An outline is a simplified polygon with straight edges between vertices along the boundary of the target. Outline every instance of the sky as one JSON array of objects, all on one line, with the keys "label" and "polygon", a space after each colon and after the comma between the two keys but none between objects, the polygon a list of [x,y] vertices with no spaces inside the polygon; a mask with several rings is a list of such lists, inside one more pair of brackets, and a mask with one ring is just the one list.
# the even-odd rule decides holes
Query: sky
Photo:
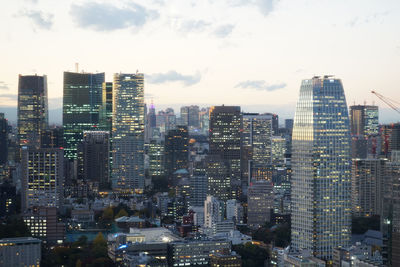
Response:
[{"label": "sky", "polygon": [[48,79],[49,106],[51,110],[58,110],[58,116],[50,115],[50,119],[59,120],[62,105],[63,81],[63,71],[75,71],[75,63],[79,63],[79,71],[92,72],[106,72],[106,81],[112,81],[114,73],[121,72],[128,73],[141,72],[145,73],[145,92],[146,102],[153,101],[157,110],[172,106],[177,113],[180,106],[194,104],[202,106],[221,105],[240,105],[245,112],[276,112],[283,118],[293,117],[301,80],[324,74],[334,75],[342,80],[348,104],[377,103],[381,108],[380,122],[399,122],[400,114],[391,109],[369,92],[373,89],[389,98],[400,101],[400,0],[195,0],[117,0],[109,1],[91,0],[87,1],[73,0],[14,0],[2,5],[0,23],[0,112],[15,109],[17,96],[18,75],[45,74]]}]

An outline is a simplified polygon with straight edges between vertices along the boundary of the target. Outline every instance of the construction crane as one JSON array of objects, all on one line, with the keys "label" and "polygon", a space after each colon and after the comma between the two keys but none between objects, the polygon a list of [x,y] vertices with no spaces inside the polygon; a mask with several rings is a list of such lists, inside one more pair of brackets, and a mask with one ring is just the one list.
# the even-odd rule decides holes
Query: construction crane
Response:
[{"label": "construction crane", "polygon": [[372,90],[371,93],[375,95],[384,102],[390,107],[394,110],[400,113],[400,103],[394,100],[388,98],[375,91]]}]

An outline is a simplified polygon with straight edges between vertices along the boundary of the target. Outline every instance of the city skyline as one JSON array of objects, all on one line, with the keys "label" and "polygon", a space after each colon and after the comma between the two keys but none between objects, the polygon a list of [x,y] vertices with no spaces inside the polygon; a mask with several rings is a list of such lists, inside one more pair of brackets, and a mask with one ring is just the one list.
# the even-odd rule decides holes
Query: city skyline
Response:
[{"label": "city skyline", "polygon": [[[346,94],[349,104],[377,103],[380,107],[382,122],[397,121],[398,115],[369,92],[375,90],[390,98],[396,99],[396,86],[400,80],[396,73],[400,60],[400,39],[394,34],[400,21],[398,14],[400,6],[396,1],[386,1],[384,5],[375,1],[334,2],[322,1],[227,1],[198,3],[194,2],[180,3],[176,1],[135,1],[129,2],[81,1],[76,3],[40,1],[21,1],[8,4],[1,19],[3,25],[13,25],[13,29],[2,28],[0,39],[4,45],[4,61],[12,63],[1,68],[0,87],[0,104],[3,108],[16,106],[17,80],[18,74],[44,74],[48,76],[49,100],[50,110],[56,110],[62,106],[62,72],[75,69],[75,63],[80,62],[80,70],[106,72],[106,81],[112,81],[112,75],[117,72],[134,72],[138,69],[145,74],[146,102],[153,100],[157,109],[171,106],[177,111],[179,106],[194,104],[202,106],[224,105],[242,105],[245,112],[264,112],[273,111],[285,117],[294,117],[294,108],[298,93],[298,82],[313,75],[334,74],[343,80],[347,89]],[[27,42],[31,43],[29,51],[23,48]],[[101,15],[105,19],[99,20],[97,15]],[[52,122],[60,120],[50,118]],[[114,53],[117,48],[120,53]]]}]

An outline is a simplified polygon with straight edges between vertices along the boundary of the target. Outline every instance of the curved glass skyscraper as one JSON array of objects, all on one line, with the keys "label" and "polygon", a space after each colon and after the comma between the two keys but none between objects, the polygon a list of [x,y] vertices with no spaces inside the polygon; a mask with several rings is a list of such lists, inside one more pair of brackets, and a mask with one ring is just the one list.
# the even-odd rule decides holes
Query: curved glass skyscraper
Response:
[{"label": "curved glass skyscraper", "polygon": [[349,245],[351,230],[351,171],[349,122],[347,105],[341,80],[325,76],[302,81],[299,98],[296,108],[292,141],[292,167],[293,171],[292,182],[292,249],[308,250],[316,257],[328,260],[332,258],[333,249],[337,247],[344,247]]}]

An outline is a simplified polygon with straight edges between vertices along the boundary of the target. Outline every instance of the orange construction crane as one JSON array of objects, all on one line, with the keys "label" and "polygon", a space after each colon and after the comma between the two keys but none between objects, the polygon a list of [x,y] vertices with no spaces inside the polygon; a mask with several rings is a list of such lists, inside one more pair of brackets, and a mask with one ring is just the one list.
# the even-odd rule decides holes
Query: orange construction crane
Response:
[{"label": "orange construction crane", "polygon": [[375,91],[371,91],[371,93],[375,95],[384,102],[390,107],[394,110],[400,113],[400,103],[394,100],[388,98],[382,95]]}]

